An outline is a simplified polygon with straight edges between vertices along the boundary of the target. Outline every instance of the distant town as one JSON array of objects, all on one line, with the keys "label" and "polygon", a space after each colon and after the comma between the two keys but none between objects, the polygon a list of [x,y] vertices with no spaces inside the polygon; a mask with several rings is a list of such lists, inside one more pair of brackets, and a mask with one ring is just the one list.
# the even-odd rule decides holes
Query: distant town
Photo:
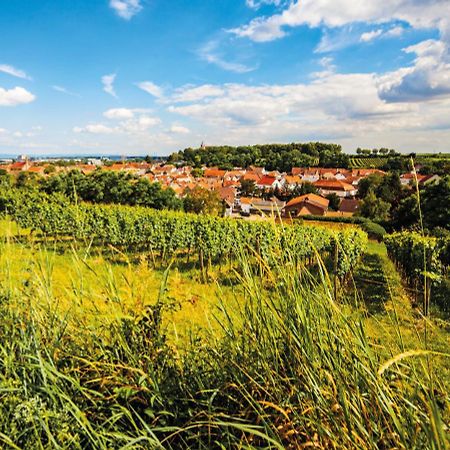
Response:
[{"label": "distant town", "polygon": [[[246,168],[235,167],[231,170],[224,170],[217,167],[193,167],[189,165],[167,163],[167,158],[160,157],[132,158],[119,157],[87,158],[40,158],[30,159],[24,154],[15,159],[5,159],[0,162],[0,170],[12,175],[27,174],[32,177],[42,177],[46,178],[72,171],[78,171],[85,175],[100,171],[125,172],[133,177],[146,179],[151,183],[159,183],[163,189],[172,189],[178,198],[183,199],[189,192],[199,189],[215,192],[224,204],[224,215],[234,217],[258,217],[280,213],[284,216],[294,218],[303,216],[350,217],[357,213],[362,202],[358,195],[358,188],[360,181],[372,175],[385,176],[388,172],[375,168],[303,167],[294,167],[288,172],[272,171],[253,165]],[[399,177],[402,187],[412,187],[416,181],[420,187],[440,180],[440,176],[436,174],[421,175],[414,170],[401,173]]]}]

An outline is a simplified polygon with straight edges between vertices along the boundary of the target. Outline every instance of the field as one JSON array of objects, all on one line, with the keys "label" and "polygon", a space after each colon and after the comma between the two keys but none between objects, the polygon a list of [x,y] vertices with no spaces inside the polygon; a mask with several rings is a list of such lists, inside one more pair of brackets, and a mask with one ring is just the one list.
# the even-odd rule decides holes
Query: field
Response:
[{"label": "field", "polygon": [[377,169],[380,168],[388,162],[389,157],[350,157],[350,167],[355,169],[364,168],[373,168]]},{"label": "field", "polygon": [[[410,297],[383,244],[371,242],[347,275],[340,279],[333,270],[345,268],[336,264],[334,253],[306,252],[302,259],[289,251],[281,257],[276,246],[257,252],[249,246],[225,259],[211,258],[206,275],[199,258],[179,250],[170,255],[132,249],[57,236],[46,236],[20,228],[12,220],[3,220],[1,226],[0,263],[0,347],[3,357],[0,367],[0,443],[8,448],[143,448],[446,448],[448,440],[450,360],[447,355],[450,342],[450,324],[434,312],[426,319],[411,304]],[[316,224],[309,225],[320,233],[350,233],[356,228]]]}]

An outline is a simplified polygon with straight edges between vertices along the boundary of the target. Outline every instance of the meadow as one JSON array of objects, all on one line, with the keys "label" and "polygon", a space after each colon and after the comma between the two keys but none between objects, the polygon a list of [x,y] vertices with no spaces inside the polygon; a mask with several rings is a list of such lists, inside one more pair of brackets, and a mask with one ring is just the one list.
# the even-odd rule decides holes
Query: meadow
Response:
[{"label": "meadow", "polygon": [[[170,448],[355,448],[422,448],[445,449],[448,445],[450,360],[448,356],[450,324],[434,312],[427,318],[412,304],[408,291],[382,243],[370,242],[342,278],[333,252],[318,251],[299,256],[296,246],[287,247],[281,255],[277,246],[256,248],[234,241],[235,251],[211,259],[207,272],[193,254],[189,261],[181,248],[170,254],[127,248],[85,240],[27,230],[10,219],[1,222],[0,266],[0,441],[5,448],[53,449]],[[293,236],[291,228],[265,223],[256,227],[276,227],[279,243]],[[341,233],[343,246],[355,227],[334,229],[327,225],[318,234]]]}]

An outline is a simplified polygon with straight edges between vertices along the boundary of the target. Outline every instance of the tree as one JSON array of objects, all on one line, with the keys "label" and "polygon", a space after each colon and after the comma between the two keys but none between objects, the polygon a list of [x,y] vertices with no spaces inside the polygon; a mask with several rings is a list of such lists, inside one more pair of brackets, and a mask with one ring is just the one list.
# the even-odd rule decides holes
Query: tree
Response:
[{"label": "tree", "polygon": [[333,210],[333,211],[337,211],[339,209],[340,203],[340,198],[334,193],[332,193],[326,196],[326,197],[329,201],[329,208]]},{"label": "tree", "polygon": [[356,150],[357,155],[361,155],[362,153],[362,149],[358,147]]},{"label": "tree", "polygon": [[382,176],[375,173],[361,179],[358,184],[358,198],[364,199],[371,189],[374,193],[382,183]]},{"label": "tree", "polygon": [[437,227],[444,228],[450,230],[450,175],[447,175],[438,182],[426,186],[420,194],[423,220],[425,226],[430,229]]},{"label": "tree", "polygon": [[211,191],[198,186],[189,191],[184,199],[184,208],[186,212],[192,212],[198,214],[223,215],[224,211],[224,206],[220,197],[216,191]]},{"label": "tree", "polygon": [[377,156],[378,154],[378,149],[374,148],[372,151],[372,155]]},{"label": "tree", "polygon": [[410,228],[414,226],[419,224],[419,211],[417,197],[414,193],[407,197],[402,199],[397,206],[391,210],[392,219],[391,222],[393,228],[397,229],[406,228]]},{"label": "tree", "polygon": [[194,178],[199,178],[203,177],[204,171],[203,169],[196,167],[192,169],[191,174]]},{"label": "tree", "polygon": [[239,189],[241,196],[248,197],[254,196],[256,188],[256,184],[254,180],[249,180],[241,179],[240,184],[240,189]]},{"label": "tree", "polygon": [[358,213],[358,215],[368,218],[375,221],[383,221],[389,219],[390,204],[386,202],[381,199],[377,198],[373,190],[369,190],[368,194],[365,197],[361,203]]},{"label": "tree", "polygon": [[17,175],[15,183],[16,187],[20,188],[31,189],[37,188],[38,184],[38,180],[36,175],[37,174],[24,171],[22,171]]},{"label": "tree", "polygon": [[2,169],[0,169],[0,187],[8,188],[11,187],[12,183],[12,177],[6,170]]},{"label": "tree", "polygon": [[55,165],[51,164],[48,164],[44,169],[44,173],[47,174],[51,174],[56,172],[56,168]]}]

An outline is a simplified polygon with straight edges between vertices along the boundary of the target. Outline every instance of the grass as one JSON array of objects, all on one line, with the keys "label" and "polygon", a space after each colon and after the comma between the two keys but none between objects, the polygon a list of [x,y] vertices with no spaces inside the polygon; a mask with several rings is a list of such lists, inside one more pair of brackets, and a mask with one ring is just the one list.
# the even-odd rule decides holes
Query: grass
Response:
[{"label": "grass", "polygon": [[[282,266],[251,265],[249,256],[244,250],[232,275],[234,283],[223,283],[219,270],[212,273],[218,278],[207,285],[196,281],[197,271],[153,270],[145,259],[127,262],[124,254],[113,263],[108,255],[86,253],[85,249],[69,250],[62,254],[49,248],[33,246],[33,239],[18,244],[11,236],[18,230],[8,231],[0,250],[0,440],[6,448],[68,449],[247,448],[445,449],[448,445],[449,393],[446,356],[449,332],[444,328],[436,329],[431,349],[423,347],[421,327],[425,319],[411,308],[407,294],[382,245],[372,243],[363,263],[355,271],[356,288],[342,304],[335,301],[333,283],[319,259],[314,275],[299,265],[294,255],[288,255]],[[365,279],[381,283],[370,286]]]}]

